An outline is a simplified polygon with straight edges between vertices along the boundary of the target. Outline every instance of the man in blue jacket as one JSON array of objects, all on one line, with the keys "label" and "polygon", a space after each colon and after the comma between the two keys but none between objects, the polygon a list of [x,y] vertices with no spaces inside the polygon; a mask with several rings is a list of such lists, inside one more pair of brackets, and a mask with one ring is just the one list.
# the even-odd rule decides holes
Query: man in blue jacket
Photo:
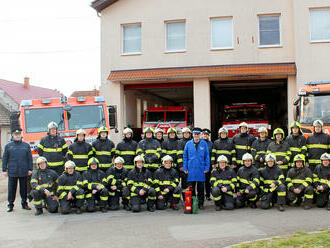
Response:
[{"label": "man in blue jacket", "polygon": [[12,141],[5,146],[2,163],[3,171],[6,177],[8,175],[8,207],[7,212],[12,212],[13,210],[17,187],[17,183],[19,180],[20,188],[21,204],[23,209],[27,210],[31,210],[27,203],[27,182],[28,176],[32,175],[32,156],[30,146],[28,143],[22,141],[21,129],[17,129],[12,132]]},{"label": "man in blue jacket", "polygon": [[188,182],[189,186],[192,186],[193,190],[193,195],[196,195],[195,190],[196,192],[196,186],[197,184],[198,205],[200,209],[204,209],[204,189],[205,175],[209,170],[210,166],[210,162],[209,151],[208,146],[205,140],[200,139],[200,135],[202,130],[199,128],[194,128],[192,131],[193,135],[193,139],[187,142],[184,150],[183,161],[184,166],[183,167],[184,173],[188,175]]}]

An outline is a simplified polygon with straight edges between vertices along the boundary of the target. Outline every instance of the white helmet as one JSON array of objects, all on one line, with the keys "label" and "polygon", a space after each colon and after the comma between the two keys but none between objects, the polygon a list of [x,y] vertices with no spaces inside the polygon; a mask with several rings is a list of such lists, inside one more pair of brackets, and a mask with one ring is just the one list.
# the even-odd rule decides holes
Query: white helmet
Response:
[{"label": "white helmet", "polygon": [[182,133],[189,132],[187,133],[191,133],[191,132],[190,128],[186,127],[185,127],[182,129]]},{"label": "white helmet", "polygon": [[134,158],[134,163],[135,165],[137,161],[142,161],[144,164],[145,161],[143,157],[144,156],[139,155]]},{"label": "white helmet", "polygon": [[266,162],[271,161],[276,162],[276,158],[274,154],[268,154],[267,156],[266,154],[265,160]]},{"label": "white helmet", "polygon": [[48,131],[53,128],[54,128],[58,129],[58,126],[56,122],[52,121],[49,123],[48,122],[48,127],[47,125]]},{"label": "white helmet", "polygon": [[320,160],[330,160],[330,154],[326,153],[323,153],[320,158]]},{"label": "white helmet", "polygon": [[123,158],[121,157],[116,157],[114,161],[114,164],[122,163],[123,164],[125,162]]},{"label": "white helmet", "polygon": [[131,133],[133,136],[133,130],[129,128],[125,128],[123,131],[123,134],[126,135],[127,133]]},{"label": "white helmet", "polygon": [[163,157],[162,160],[163,166],[165,163],[165,161],[171,161],[172,163],[173,159],[170,155],[167,155]]},{"label": "white helmet", "polygon": [[78,134],[82,134],[86,135],[85,131],[82,129],[78,129],[76,132],[76,136],[80,135]]},{"label": "white helmet", "polygon": [[223,132],[227,134],[228,136],[228,129],[224,127],[222,127],[218,130],[218,134],[219,134]]},{"label": "white helmet", "polygon": [[164,131],[160,128],[156,128],[155,130],[155,134],[161,132],[163,135],[164,133]]},{"label": "white helmet", "polygon": [[242,161],[249,160],[253,161],[253,156],[249,153],[245,153],[242,157]]},{"label": "white helmet", "polygon": [[268,136],[268,131],[266,127],[261,127],[258,129],[258,133],[266,133]]},{"label": "white helmet", "polygon": [[44,162],[47,163],[47,159],[45,157],[41,156],[36,159],[36,164],[39,165],[39,164]]},{"label": "white helmet", "polygon": [[245,127],[248,129],[248,124],[245,122],[243,122],[239,124],[238,128]]},{"label": "white helmet", "polygon": [[75,164],[73,161],[70,160],[66,162],[65,165],[65,169],[71,168],[75,168],[76,165]]},{"label": "white helmet", "polygon": [[224,162],[228,163],[228,160],[226,156],[222,155],[220,155],[217,160],[217,162]]}]

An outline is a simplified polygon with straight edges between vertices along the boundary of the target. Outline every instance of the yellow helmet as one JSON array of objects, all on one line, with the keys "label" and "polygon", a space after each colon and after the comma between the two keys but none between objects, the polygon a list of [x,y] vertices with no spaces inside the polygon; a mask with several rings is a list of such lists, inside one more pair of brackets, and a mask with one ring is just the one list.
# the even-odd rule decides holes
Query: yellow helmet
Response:
[{"label": "yellow helmet", "polygon": [[291,123],[290,128],[291,129],[294,127],[296,127],[300,129],[301,131],[301,124],[299,122],[295,121]]},{"label": "yellow helmet", "polygon": [[147,127],[143,130],[143,134],[147,134],[145,133],[150,132],[154,135],[154,129],[151,127]]},{"label": "yellow helmet", "polygon": [[273,133],[273,138],[275,139],[276,134],[282,134],[282,139],[284,139],[285,135],[284,131],[282,131],[284,130],[280,128],[276,128]]},{"label": "yellow helmet", "polygon": [[174,128],[172,127],[167,130],[167,134],[169,135],[169,133],[173,133],[177,134],[177,130]]},{"label": "yellow helmet", "polygon": [[89,166],[96,163],[97,164],[99,164],[99,160],[97,158],[93,157],[89,159],[88,162],[88,166]]},{"label": "yellow helmet", "polygon": [[296,156],[295,154],[294,161],[294,162],[298,161],[302,161],[305,162],[305,156],[302,154],[297,154]]},{"label": "yellow helmet", "polygon": [[107,127],[103,126],[101,126],[98,130],[98,134],[99,136],[101,132],[107,132],[108,135],[109,131]]}]

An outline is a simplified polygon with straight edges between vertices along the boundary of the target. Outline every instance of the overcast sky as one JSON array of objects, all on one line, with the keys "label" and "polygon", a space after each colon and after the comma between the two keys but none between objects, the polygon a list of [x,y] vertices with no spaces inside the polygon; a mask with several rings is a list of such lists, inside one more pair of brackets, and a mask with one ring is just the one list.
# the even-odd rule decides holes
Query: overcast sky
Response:
[{"label": "overcast sky", "polygon": [[75,90],[91,90],[100,85],[100,21],[96,14],[96,11],[90,7],[91,0],[18,0],[12,1],[4,0],[0,0],[0,78],[7,80],[18,82],[22,82],[25,76],[30,77],[31,84],[58,90],[68,96]]}]

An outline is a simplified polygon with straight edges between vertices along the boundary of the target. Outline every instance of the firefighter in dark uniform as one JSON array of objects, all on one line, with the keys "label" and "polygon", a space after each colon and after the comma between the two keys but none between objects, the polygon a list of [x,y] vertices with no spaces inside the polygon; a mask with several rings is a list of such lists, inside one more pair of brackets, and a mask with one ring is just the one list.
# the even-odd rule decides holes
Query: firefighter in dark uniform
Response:
[{"label": "firefighter in dark uniform", "polygon": [[216,211],[220,211],[222,207],[226,210],[230,210],[234,209],[235,200],[233,196],[234,194],[237,183],[237,178],[236,174],[228,165],[228,158],[224,155],[220,155],[217,159],[218,164],[212,172],[210,182],[211,180],[212,189],[211,191],[215,205]]},{"label": "firefighter in dark uniform", "polygon": [[153,128],[149,127],[148,127],[143,130],[144,135],[144,139],[139,142],[137,147],[136,154],[138,155],[142,155],[144,159],[145,162],[144,167],[148,168],[149,171],[153,173],[159,168],[161,155],[161,145],[157,140],[153,138],[154,132]]},{"label": "firefighter in dark uniform", "polygon": [[239,124],[239,134],[237,134],[233,137],[232,141],[235,147],[236,153],[236,164],[237,168],[234,170],[238,171],[239,168],[243,165],[242,156],[246,153],[251,153],[251,148],[253,141],[254,143],[255,138],[254,136],[248,133],[248,124],[244,122],[243,122]]},{"label": "firefighter in dark uniform", "polygon": [[154,131],[155,138],[162,146],[162,144],[164,141],[164,133],[163,129],[159,128],[156,128]]},{"label": "firefighter in dark uniform", "polygon": [[[208,173],[206,173],[205,186],[205,198],[209,201],[211,201],[211,197],[210,199],[211,193],[211,185],[210,181],[212,168],[212,164],[210,161],[210,165]],[[210,142],[210,136],[211,132],[209,129],[205,128],[203,129],[202,130],[202,139],[206,141],[208,146],[209,152],[209,156],[211,161],[212,154],[212,150],[213,144],[211,140]]]},{"label": "firefighter in dark uniform", "polygon": [[304,166],[305,161],[305,157],[301,154],[297,154],[294,158],[293,163],[294,161],[294,167],[289,170],[287,176],[286,180],[288,192],[288,200],[293,204],[298,206],[302,203],[302,198],[304,198],[304,209],[306,210],[312,208],[313,196],[312,177],[312,173],[310,169]]},{"label": "firefighter in dark uniform", "polygon": [[77,208],[76,211],[77,214],[81,214],[81,208],[84,202],[84,191],[82,187],[83,186],[83,182],[81,174],[75,171],[75,163],[72,161],[67,161],[65,164],[65,172],[58,178],[58,182],[57,193],[60,204],[62,214],[69,214],[73,205]]},{"label": "firefighter in dark uniform", "polygon": [[178,147],[178,143],[177,130],[174,128],[172,127],[167,130],[167,134],[168,138],[162,144],[162,155],[163,157],[167,155],[171,156],[173,160],[172,164],[172,168],[177,168],[177,159]]},{"label": "firefighter in dark uniform", "polygon": [[326,153],[325,153],[321,155],[321,164],[317,165],[313,173],[313,178],[316,199],[316,203],[317,207],[323,208],[324,207],[328,204],[327,209],[330,210],[330,201],[329,197],[330,197],[329,193],[330,181],[330,154]]},{"label": "firefighter in dark uniform", "polygon": [[228,131],[225,127],[221,127],[218,131],[219,138],[214,142],[212,149],[211,163],[213,168],[216,168],[218,163],[217,162],[218,157],[222,155],[226,156],[228,161],[227,165],[233,170],[236,165],[236,151],[234,146],[230,139],[228,137]]},{"label": "firefighter in dark uniform", "polygon": [[301,130],[301,126],[299,122],[295,121],[290,125],[290,131],[291,131],[290,135],[286,138],[286,142],[288,143],[291,153],[290,166],[293,167],[293,158],[298,154],[303,154],[305,157],[307,154],[306,138],[303,135]]},{"label": "firefighter in dark uniform", "polygon": [[144,165],[144,158],[139,155],[134,158],[135,168],[128,173],[127,185],[130,191],[130,200],[131,208],[133,212],[141,212],[141,204],[147,202],[147,207],[148,211],[153,212],[155,211],[156,192],[153,186],[153,178],[152,174]]},{"label": "firefighter in dark uniform", "polygon": [[265,167],[265,158],[267,151],[267,149],[271,141],[267,136],[268,136],[268,132],[267,128],[263,127],[260,127],[258,130],[259,136],[253,143],[252,145],[251,152],[255,162],[255,167],[259,170],[260,170]]},{"label": "firefighter in dark uniform", "polygon": [[236,205],[238,208],[245,207],[245,203],[248,202],[251,208],[257,208],[256,204],[258,197],[258,189],[260,182],[260,176],[258,170],[252,165],[253,161],[253,158],[251,154],[247,153],[245,154],[244,154],[242,158],[244,166],[239,169],[237,174],[238,186],[236,202]]},{"label": "firefighter in dark uniform", "polygon": [[[188,127],[184,127],[182,130],[182,133],[183,137],[178,142],[178,146],[177,151],[178,149],[177,156],[177,161],[180,175],[181,183],[181,187],[182,189],[186,189],[188,187],[187,182],[187,175],[184,173],[183,168],[183,157],[184,149],[186,144],[191,138],[191,131]],[[182,195],[183,200],[185,199],[184,194],[183,192]]]},{"label": "firefighter in dark uniform", "polygon": [[117,144],[116,151],[116,156],[121,156],[124,160],[124,168],[127,170],[132,170],[134,167],[134,158],[136,155],[137,146],[137,142],[133,140],[133,130],[129,128],[125,128],[123,131],[124,138],[121,142]]},{"label": "firefighter in dark uniform", "polygon": [[156,205],[157,209],[162,210],[167,209],[165,208],[170,207],[174,210],[178,210],[178,204],[180,200],[181,194],[181,189],[179,185],[179,175],[177,170],[172,167],[172,162],[173,160],[171,156],[167,155],[162,158],[163,166],[158,169],[155,173],[154,178],[154,186],[157,194],[157,198]]},{"label": "firefighter in dark uniform", "polygon": [[45,201],[47,208],[48,212],[53,213],[58,213],[58,203],[57,198],[55,194],[56,188],[57,173],[53,170],[47,167],[47,159],[44,157],[37,157],[36,163],[38,168],[33,174],[31,180],[31,185],[32,189],[31,193],[30,193],[34,201],[33,202],[36,210],[35,215],[39,215],[43,214],[43,200]]},{"label": "firefighter in dark uniform", "polygon": [[76,137],[73,144],[70,145],[68,151],[68,155],[67,153],[68,160],[70,160],[74,162],[76,167],[75,166],[75,171],[78,172],[82,173],[88,170],[88,161],[93,155],[93,150],[91,145],[85,141],[85,131],[82,129],[80,129],[76,131]]},{"label": "firefighter in dark uniform", "polygon": [[288,169],[290,160],[291,152],[288,143],[284,140],[285,136],[284,131],[280,128],[276,128],[273,133],[274,142],[273,140],[269,145],[267,149],[267,154],[271,153],[275,155],[276,159],[277,162],[276,162],[280,169],[282,169],[284,176],[288,175],[287,174]]},{"label": "firefighter in dark uniform", "polygon": [[116,157],[114,161],[114,166],[110,168],[107,172],[107,176],[104,180],[104,182],[108,189],[109,193],[109,206],[111,210],[116,210],[120,209],[120,198],[122,198],[122,202],[124,209],[129,210],[130,210],[129,205],[129,200],[130,192],[127,186],[127,181],[128,171],[124,167],[125,162],[123,158],[121,157]]},{"label": "firefighter in dark uniform", "polygon": [[112,163],[113,158],[115,155],[115,146],[113,142],[108,138],[109,130],[105,127],[103,126],[98,129],[98,136],[97,138],[92,144],[94,155],[99,161],[99,169],[100,169],[104,172],[106,172],[110,167]]},{"label": "firefighter in dark uniform", "polygon": [[64,169],[65,155],[67,154],[68,148],[67,144],[66,143],[63,138],[64,137],[59,136],[57,132],[58,130],[58,125],[54,122],[50,122],[48,125],[48,131],[47,136],[43,137],[40,141],[37,147],[37,151],[40,157],[41,156],[42,156],[46,158],[48,162],[47,163],[48,167],[54,170],[59,175],[61,175]]},{"label": "firefighter in dark uniform", "polygon": [[108,191],[104,184],[104,180],[106,175],[103,170],[99,169],[99,162],[97,158],[93,157],[88,160],[89,169],[83,173],[83,187],[85,191],[85,196],[87,208],[87,212],[96,212],[96,202],[97,200],[101,211],[104,213],[106,212],[106,207],[108,199]]},{"label": "firefighter in dark uniform", "polygon": [[307,145],[308,166],[313,172],[316,166],[316,165],[321,163],[320,158],[322,154],[329,152],[330,138],[330,136],[324,133],[323,130],[323,122],[320,120],[316,120],[313,122],[314,132],[312,135],[308,137],[307,142],[306,141]]},{"label": "firefighter in dark uniform", "polygon": [[285,178],[281,169],[277,166],[276,162],[276,158],[274,154],[267,154],[265,158],[266,167],[260,170],[260,181],[261,207],[263,209],[270,209],[277,199],[278,208],[280,211],[284,211],[284,205],[286,201],[286,189]]}]

